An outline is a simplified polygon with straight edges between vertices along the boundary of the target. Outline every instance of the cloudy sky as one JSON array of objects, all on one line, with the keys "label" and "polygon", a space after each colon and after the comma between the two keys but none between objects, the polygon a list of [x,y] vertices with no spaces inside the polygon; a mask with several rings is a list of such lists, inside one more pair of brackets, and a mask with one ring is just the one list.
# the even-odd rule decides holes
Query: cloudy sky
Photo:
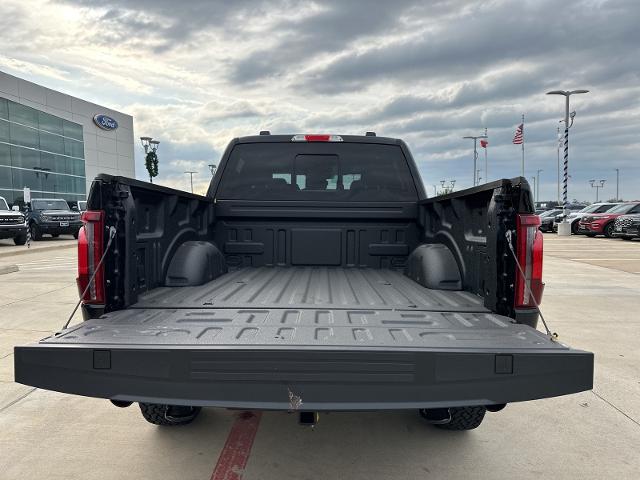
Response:
[{"label": "cloudy sky", "polygon": [[[159,182],[186,190],[189,182],[184,170],[197,170],[197,188],[203,192],[209,175],[207,164],[216,162],[229,139],[267,129],[275,133],[307,132],[360,134],[368,130],[405,139],[414,153],[429,193],[440,180],[456,179],[458,188],[472,185],[472,143],[463,136],[489,133],[489,180],[520,174],[520,147],[511,143],[516,125],[525,113],[526,175],[529,179],[540,169],[540,199],[556,199],[556,130],[564,113],[563,99],[543,94],[552,89],[590,89],[590,94],[571,97],[577,114],[570,138],[570,198],[594,200],[596,195],[587,180],[606,179],[605,198],[615,197],[615,168],[620,168],[621,197],[640,198],[640,3],[636,0],[546,1],[419,1],[333,0],[320,2],[224,0],[1,0],[0,9],[0,69],[35,82],[134,115],[135,136],[150,135],[161,140]],[[142,153],[138,151],[137,176],[145,179]]]}]

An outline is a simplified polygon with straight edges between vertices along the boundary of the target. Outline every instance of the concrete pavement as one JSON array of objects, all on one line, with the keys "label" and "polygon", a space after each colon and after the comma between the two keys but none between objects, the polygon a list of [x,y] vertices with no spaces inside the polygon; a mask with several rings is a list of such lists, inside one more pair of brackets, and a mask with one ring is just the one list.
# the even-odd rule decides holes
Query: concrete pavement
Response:
[{"label": "concrete pavement", "polygon": [[[299,427],[293,414],[268,412],[263,414],[244,474],[244,479],[374,479],[403,478],[572,479],[593,478],[636,479],[640,470],[640,354],[638,349],[640,289],[640,242],[580,237],[561,238],[545,234],[545,290],[543,310],[551,329],[559,333],[561,341],[597,354],[594,391],[546,400],[508,405],[502,412],[490,414],[476,431],[447,433],[424,424],[415,412],[337,413],[322,415],[315,430]],[[154,478],[209,479],[238,412],[207,409],[188,427],[159,428],[146,423],[135,406],[119,410],[107,402],[34,389],[13,383],[12,346],[45,337],[61,326],[77,300],[73,248],[50,253],[34,251],[20,259],[21,271],[0,276],[0,478],[7,479],[46,477],[50,479]]]},{"label": "concrete pavement", "polygon": [[77,241],[70,235],[66,235],[56,238],[45,236],[41,240],[31,242],[30,246],[25,245],[19,246],[15,245],[12,239],[0,239],[0,262],[8,262],[16,256],[30,254],[35,251],[43,252],[61,249],[74,249],[77,245]]}]

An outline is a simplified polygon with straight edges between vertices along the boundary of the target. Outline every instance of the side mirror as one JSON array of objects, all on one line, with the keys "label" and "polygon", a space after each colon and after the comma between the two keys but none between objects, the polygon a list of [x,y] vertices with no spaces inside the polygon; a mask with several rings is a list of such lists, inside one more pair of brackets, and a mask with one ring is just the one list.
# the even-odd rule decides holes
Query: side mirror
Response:
[{"label": "side mirror", "polygon": [[19,206],[15,205],[12,207],[12,211],[14,211],[19,212],[20,210]]}]

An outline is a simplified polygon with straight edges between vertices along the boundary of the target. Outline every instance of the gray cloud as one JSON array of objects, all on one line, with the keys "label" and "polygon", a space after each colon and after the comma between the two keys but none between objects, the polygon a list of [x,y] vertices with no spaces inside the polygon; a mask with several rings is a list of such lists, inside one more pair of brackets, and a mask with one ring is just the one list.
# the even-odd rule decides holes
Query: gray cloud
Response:
[{"label": "gray cloud", "polygon": [[47,23],[47,12],[31,13],[27,0],[4,0],[0,9],[3,50],[0,54],[0,68],[49,86],[135,114],[136,128],[163,139],[160,179],[183,187],[185,164],[202,171],[201,180],[206,183],[207,163],[215,160],[231,137],[269,129],[275,133],[319,132],[358,133],[374,129],[378,134],[405,138],[413,150],[427,185],[455,177],[461,187],[472,182],[470,145],[460,137],[489,129],[489,178],[519,174],[520,149],[510,142],[522,113],[526,113],[527,177],[541,167],[542,195],[555,196],[556,128],[563,111],[562,99],[545,97],[545,91],[558,88],[589,88],[591,93],[571,100],[579,115],[571,132],[571,195],[589,199],[593,193],[586,181],[591,178],[612,178],[612,168],[624,168],[623,193],[640,198],[640,168],[637,164],[640,122],[640,30],[637,26],[640,8],[636,0],[573,0],[561,3],[549,0],[437,1],[399,0],[395,2],[337,1],[311,3],[294,0],[186,0],[178,5],[168,0],[64,0],[79,15],[58,25]]}]

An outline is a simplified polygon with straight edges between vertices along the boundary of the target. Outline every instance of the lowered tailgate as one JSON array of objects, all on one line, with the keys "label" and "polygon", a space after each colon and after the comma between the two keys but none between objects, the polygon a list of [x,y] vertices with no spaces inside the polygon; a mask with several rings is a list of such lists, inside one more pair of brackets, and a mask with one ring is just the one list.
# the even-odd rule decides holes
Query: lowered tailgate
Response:
[{"label": "lowered tailgate", "polygon": [[391,409],[497,404],[562,395],[591,389],[593,374],[593,353],[571,349],[530,327],[513,323],[509,318],[489,313],[466,313],[402,310],[285,308],[279,309],[253,308],[165,309],[139,308],[115,312],[64,330],[33,345],[15,347],[15,378],[20,383],[68,393],[118,400],[236,408],[330,410]]}]

